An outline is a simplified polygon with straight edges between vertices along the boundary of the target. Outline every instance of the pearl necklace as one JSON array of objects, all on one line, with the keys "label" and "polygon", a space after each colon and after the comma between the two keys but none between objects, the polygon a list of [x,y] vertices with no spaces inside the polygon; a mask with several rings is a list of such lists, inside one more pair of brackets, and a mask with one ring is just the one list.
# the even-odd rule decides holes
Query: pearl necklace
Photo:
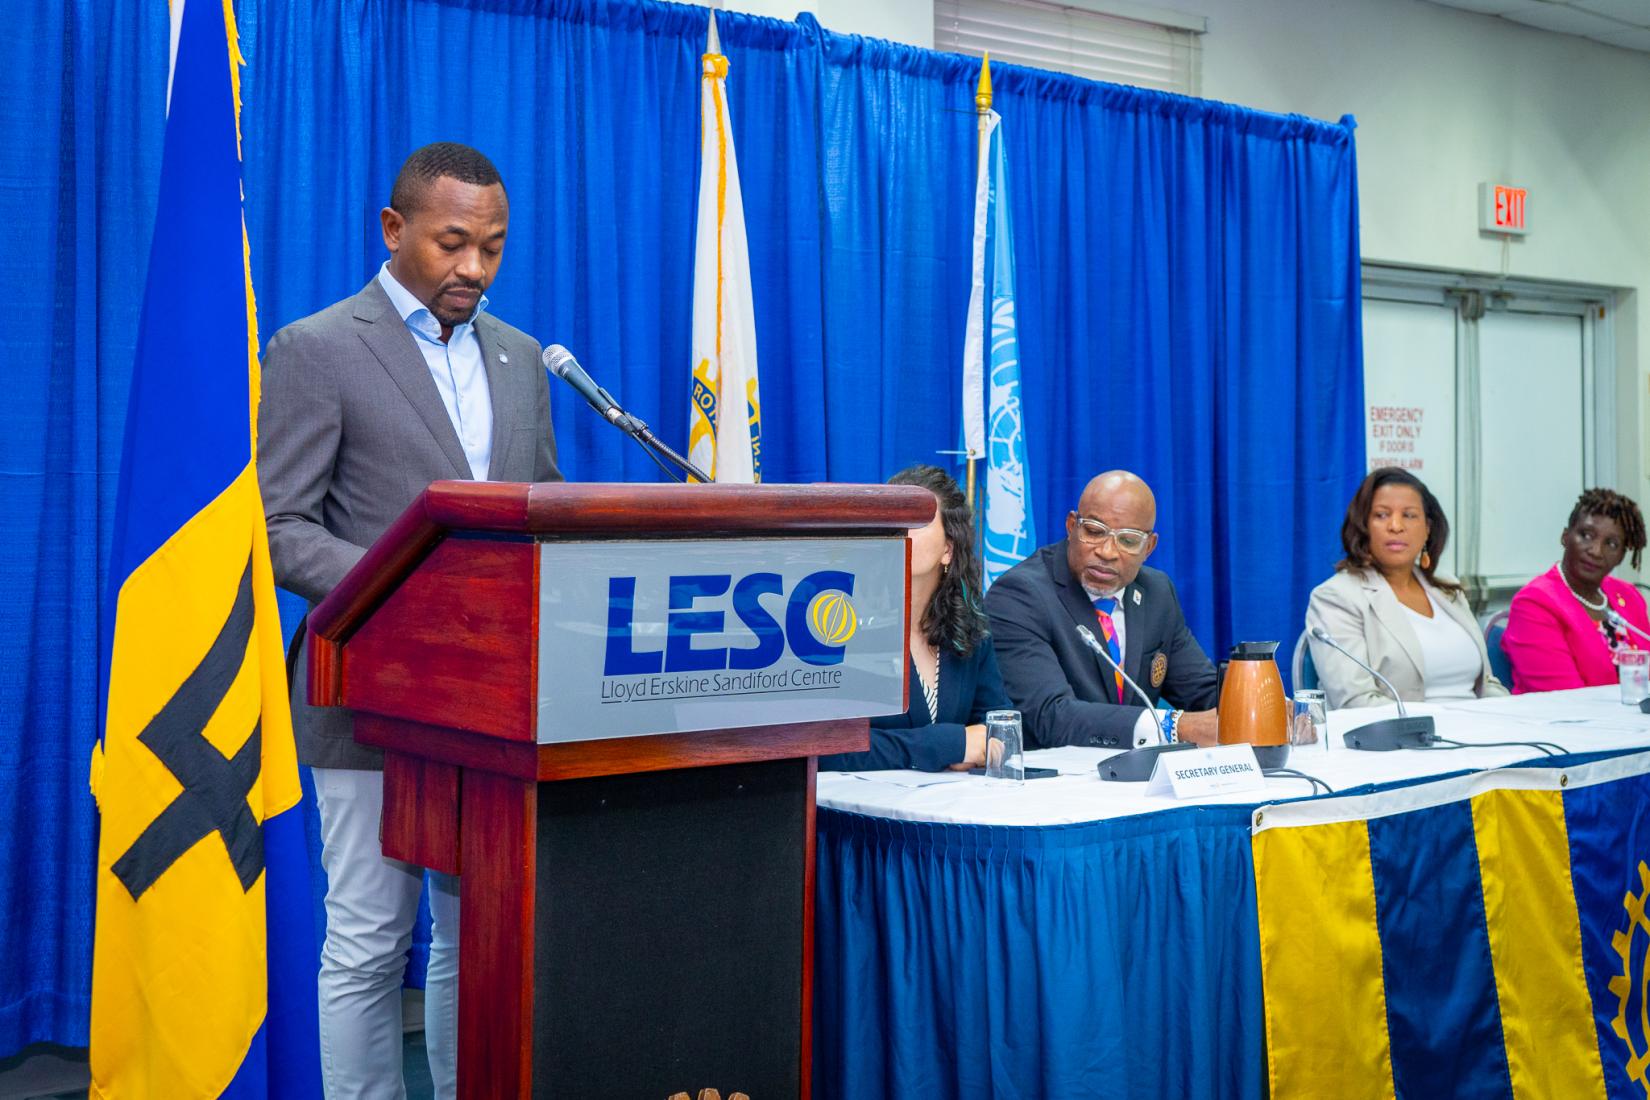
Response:
[{"label": "pearl necklace", "polygon": [[1560,574],[1561,580],[1572,596],[1583,606],[1593,612],[1605,612],[1608,608],[1609,600],[1600,587],[1601,599],[1596,603],[1588,600],[1581,596],[1570,583],[1562,567],[1562,563],[1558,563],[1557,568]]}]

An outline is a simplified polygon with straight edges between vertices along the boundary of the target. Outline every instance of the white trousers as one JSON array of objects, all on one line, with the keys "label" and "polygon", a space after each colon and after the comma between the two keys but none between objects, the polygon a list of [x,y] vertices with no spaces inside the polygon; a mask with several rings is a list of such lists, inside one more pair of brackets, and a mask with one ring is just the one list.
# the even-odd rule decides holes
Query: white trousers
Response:
[{"label": "white trousers", "polygon": [[[380,845],[383,793],[381,771],[314,768],[313,772],[323,841],[322,860],[328,879],[325,907],[327,924],[319,977],[319,1011],[323,1081],[327,1100],[404,1100],[402,985],[424,874],[423,868],[384,857]],[[430,871],[432,931],[425,1000],[426,1043],[436,1098],[455,1098],[459,906],[457,878]]]}]

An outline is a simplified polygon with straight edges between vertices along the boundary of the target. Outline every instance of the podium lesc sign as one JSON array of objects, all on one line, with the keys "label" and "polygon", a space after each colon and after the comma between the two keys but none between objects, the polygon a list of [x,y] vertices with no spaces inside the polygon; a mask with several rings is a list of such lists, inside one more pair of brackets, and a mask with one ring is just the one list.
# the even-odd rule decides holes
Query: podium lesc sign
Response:
[{"label": "podium lesc sign", "polygon": [[902,539],[784,539],[759,541],[544,542],[539,549],[538,740],[548,743],[873,716],[901,712],[904,705],[905,547]]}]

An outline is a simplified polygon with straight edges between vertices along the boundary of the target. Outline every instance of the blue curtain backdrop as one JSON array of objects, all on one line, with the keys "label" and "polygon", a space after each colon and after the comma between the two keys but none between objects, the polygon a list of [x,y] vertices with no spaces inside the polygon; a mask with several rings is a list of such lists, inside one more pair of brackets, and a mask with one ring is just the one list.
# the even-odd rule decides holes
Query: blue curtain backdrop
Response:
[{"label": "blue curtain backdrop", "polygon": [[[1363,465],[1355,165],[1350,121],[1332,125],[1002,66],[993,69],[1012,177],[1023,377],[1035,509],[1052,540],[1088,476],[1113,465],[1137,469],[1159,492],[1160,565],[1176,577],[1191,627],[1212,651],[1240,638],[1294,639],[1308,592],[1338,558],[1338,522]],[[492,309],[546,341],[559,341],[672,443],[685,444],[699,69],[706,9],[622,0],[240,0],[248,226],[262,335],[359,289],[383,258],[376,215],[405,152],[430,139],[465,140],[494,157],[511,192],[512,230]],[[9,400],[0,411],[0,576],[7,655],[0,677],[0,822],[18,842],[0,854],[0,1056],[36,1040],[84,1043],[93,850],[85,771],[96,722],[98,599],[159,156],[166,66],[166,5],[143,0],[28,5],[14,20],[9,68],[31,95],[0,104],[0,132],[13,152],[0,189],[0,212],[24,239],[0,266],[15,322],[7,335]],[[873,481],[956,445],[973,179],[975,61],[752,16],[719,15],[747,207],[764,397],[764,472],[771,481]],[[559,389],[554,414],[565,471],[580,480],[651,480],[654,466]]]}]

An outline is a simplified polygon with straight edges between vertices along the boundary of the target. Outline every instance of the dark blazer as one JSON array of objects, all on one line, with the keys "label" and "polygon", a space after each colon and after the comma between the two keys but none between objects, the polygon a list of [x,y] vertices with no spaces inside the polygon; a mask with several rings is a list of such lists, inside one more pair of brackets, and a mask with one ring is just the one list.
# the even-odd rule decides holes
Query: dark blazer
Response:
[{"label": "dark blazer", "polygon": [[908,661],[908,710],[903,714],[871,718],[870,747],[866,752],[821,756],[819,770],[856,771],[911,768],[937,772],[962,761],[966,754],[966,725],[983,723],[986,712],[1010,707],[990,637],[986,637],[965,657],[948,648],[941,648],[938,705],[940,721],[931,724],[921,682],[914,665]]},{"label": "dark blazer", "polygon": [[[424,358],[376,277],[357,295],[282,328],[271,340],[263,358],[257,465],[276,583],[315,604],[325,597],[421,491],[436,479],[471,479],[469,464]],[[474,322],[489,385],[493,422],[489,478],[504,481],[559,481],[550,417],[548,383],[536,340],[484,312]],[[353,742],[351,715],[344,709],[310,707],[307,702],[307,654],[300,652],[291,689],[299,762],[317,767],[381,768],[381,752]]]},{"label": "dark blazer", "polygon": [[[988,591],[985,602],[1007,691],[1023,713],[1026,748],[1072,745],[1127,748],[1133,745],[1133,730],[1143,707],[1116,703],[1114,675],[1077,635],[1077,625],[1084,625],[1100,637],[1095,611],[1082,586],[1069,572],[1066,540],[1043,548],[999,578]],[[1159,570],[1145,567],[1121,595],[1125,616],[1124,671],[1156,702],[1160,697],[1179,709],[1204,710],[1216,706],[1216,670],[1188,628],[1172,582]],[[1151,671],[1159,654],[1165,658],[1165,675],[1154,685]]]}]

